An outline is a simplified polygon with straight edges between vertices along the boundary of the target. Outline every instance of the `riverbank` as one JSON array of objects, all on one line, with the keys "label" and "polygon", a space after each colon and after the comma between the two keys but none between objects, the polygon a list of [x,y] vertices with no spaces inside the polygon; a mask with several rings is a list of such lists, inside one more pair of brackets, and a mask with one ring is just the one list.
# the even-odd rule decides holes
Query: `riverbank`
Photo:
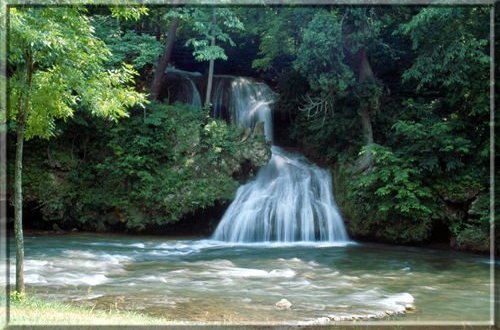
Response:
[{"label": "riverbank", "polygon": [[[198,323],[173,321],[158,317],[154,317],[133,312],[126,312],[112,309],[108,311],[79,307],[56,302],[43,300],[31,296],[21,301],[17,300],[11,300],[9,308],[9,321],[7,326],[4,322],[0,327],[7,329],[36,329],[41,326],[45,329],[63,329],[74,328],[79,330],[90,329],[107,329],[114,327],[121,329],[136,329],[140,326],[148,329],[153,326],[157,329],[177,327],[203,327],[211,329],[224,328],[236,326],[240,329],[241,325],[229,323],[216,324],[202,322]],[[290,329],[298,327],[296,326],[281,324],[262,324],[248,324],[243,327],[249,329]],[[379,324],[373,321],[364,320],[369,322],[364,325],[374,329],[405,329],[404,324],[398,325]],[[328,322],[324,323],[327,318],[323,318],[299,326],[304,329],[323,329],[326,324],[332,324]],[[454,327],[446,324],[436,325],[420,325],[416,323],[410,327],[415,330],[426,329],[453,329]],[[358,325],[354,318],[351,325],[341,325],[333,323],[337,329],[360,329],[364,326]],[[491,329],[487,325],[476,329]],[[3,306],[0,308],[5,316],[5,310]],[[389,320],[396,321],[400,318],[390,318]],[[6,297],[1,297],[3,303]],[[464,329],[468,326],[463,324]]]},{"label": "riverbank", "polygon": [[91,326],[100,325],[164,325],[169,321],[159,317],[153,317],[133,312],[115,310],[111,308],[107,311],[103,310],[96,310],[89,308],[78,307],[67,304],[39,299],[34,297],[27,297],[22,300],[11,300],[9,308],[9,326],[15,326],[68,325],[87,325]]}]

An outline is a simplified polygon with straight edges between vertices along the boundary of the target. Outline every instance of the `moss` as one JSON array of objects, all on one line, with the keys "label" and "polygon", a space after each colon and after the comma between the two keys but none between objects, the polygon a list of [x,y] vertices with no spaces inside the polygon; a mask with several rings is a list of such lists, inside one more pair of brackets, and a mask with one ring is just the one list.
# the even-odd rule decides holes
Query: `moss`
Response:
[{"label": "moss", "polygon": [[464,229],[459,232],[456,238],[456,247],[461,250],[467,250],[477,252],[488,252],[490,249],[490,239],[489,235],[484,232],[481,228],[471,226]]}]

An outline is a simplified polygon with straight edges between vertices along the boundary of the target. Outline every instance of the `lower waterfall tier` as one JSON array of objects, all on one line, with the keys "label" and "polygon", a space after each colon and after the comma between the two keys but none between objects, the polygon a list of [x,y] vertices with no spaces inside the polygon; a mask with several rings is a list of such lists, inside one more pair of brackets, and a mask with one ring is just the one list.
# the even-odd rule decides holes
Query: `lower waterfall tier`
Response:
[{"label": "lower waterfall tier", "polygon": [[311,163],[302,155],[287,152],[278,147],[272,146],[272,157],[269,163],[261,169],[254,180],[240,187],[237,192],[235,199],[226,212],[214,234],[214,240],[233,242],[271,242],[324,241],[331,242],[349,240],[333,197],[331,176],[328,171],[322,169]]}]

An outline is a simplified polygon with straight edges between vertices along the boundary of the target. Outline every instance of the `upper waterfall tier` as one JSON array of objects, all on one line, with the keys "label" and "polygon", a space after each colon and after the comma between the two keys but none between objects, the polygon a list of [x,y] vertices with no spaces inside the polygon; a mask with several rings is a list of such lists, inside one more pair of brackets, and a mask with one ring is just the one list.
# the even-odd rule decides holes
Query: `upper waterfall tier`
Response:
[{"label": "upper waterfall tier", "polygon": [[201,74],[196,72],[192,72],[171,68],[166,69],[167,79],[174,82],[175,88],[173,88],[167,92],[167,96],[170,102],[174,102],[176,101],[184,103],[189,104],[196,108],[201,109],[202,105],[201,97],[197,87],[192,79],[199,79],[201,76]]},{"label": "upper waterfall tier", "polygon": [[250,78],[229,76],[216,76],[214,82],[214,92],[212,96],[213,116],[217,118],[224,118],[236,124],[244,127],[248,127],[253,129],[258,122],[264,122],[264,132],[267,140],[272,141],[273,139],[272,115],[270,106],[275,100],[275,95],[268,85],[256,81]]},{"label": "upper waterfall tier", "polygon": [[302,155],[287,152],[273,145],[271,161],[265,167],[260,170],[255,180],[240,187],[237,192],[236,197],[222,219],[213,236],[215,240],[234,242],[302,242],[319,241],[335,242],[348,240],[344,225],[333,198],[331,177],[328,171],[322,169],[311,163]]}]

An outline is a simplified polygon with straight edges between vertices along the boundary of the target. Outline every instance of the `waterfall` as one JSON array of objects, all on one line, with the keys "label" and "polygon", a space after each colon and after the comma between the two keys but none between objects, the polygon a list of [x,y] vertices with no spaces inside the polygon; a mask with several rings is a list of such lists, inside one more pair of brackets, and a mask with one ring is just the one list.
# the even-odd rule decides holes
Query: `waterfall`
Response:
[{"label": "waterfall", "polygon": [[[213,236],[215,240],[234,242],[276,242],[347,241],[348,237],[333,197],[332,188],[332,180],[329,172],[311,163],[302,155],[288,152],[276,146],[272,146],[272,157],[268,164],[260,169],[255,179],[239,188],[235,198],[224,215]],[[233,122],[243,126],[253,128],[257,122],[264,121],[266,139],[272,142],[272,119],[270,106],[274,99],[274,94],[267,85],[247,78],[224,76],[219,76],[216,83],[212,100],[214,116],[229,119]]]},{"label": "waterfall", "polygon": [[273,141],[271,105],[275,99],[273,91],[264,83],[257,82],[251,78],[227,76],[216,76],[214,92],[211,99],[213,107],[212,115],[217,118],[223,118],[243,127],[248,127],[253,129],[258,122],[264,122],[264,131],[267,141]]},{"label": "waterfall", "polygon": [[176,101],[184,103],[189,104],[198,109],[202,109],[202,103],[200,94],[197,87],[192,79],[197,77],[201,77],[201,74],[196,72],[190,72],[178,69],[170,68],[166,69],[167,78],[175,79],[176,82],[175,87],[173,94],[170,98],[171,103]]},{"label": "waterfall", "polygon": [[224,215],[214,234],[214,239],[223,241],[238,242],[266,242],[275,241],[282,242],[305,241],[344,241],[348,239],[341,217],[334,202],[332,190],[331,178],[329,172],[308,162],[303,155],[286,152],[277,146],[273,146],[271,161],[259,171],[256,178],[238,189],[236,197]]},{"label": "waterfall", "polygon": [[[324,241],[328,242],[347,241],[348,237],[332,193],[332,180],[329,172],[311,163],[303,155],[288,152],[276,146],[272,146],[272,157],[268,164],[260,169],[255,179],[239,188],[235,198],[224,215],[213,236],[215,240],[234,242],[301,242]],[[273,142],[273,131],[271,106],[275,99],[275,93],[264,83],[258,82],[250,78],[218,75],[214,77],[214,86],[212,98],[212,117],[222,118],[244,127],[254,129],[258,122],[264,122],[264,133],[267,140]],[[175,80],[174,89],[169,97],[171,101],[180,101],[201,109],[202,105],[200,94],[193,80],[201,79],[201,74],[170,68],[166,72],[168,77]]]}]

